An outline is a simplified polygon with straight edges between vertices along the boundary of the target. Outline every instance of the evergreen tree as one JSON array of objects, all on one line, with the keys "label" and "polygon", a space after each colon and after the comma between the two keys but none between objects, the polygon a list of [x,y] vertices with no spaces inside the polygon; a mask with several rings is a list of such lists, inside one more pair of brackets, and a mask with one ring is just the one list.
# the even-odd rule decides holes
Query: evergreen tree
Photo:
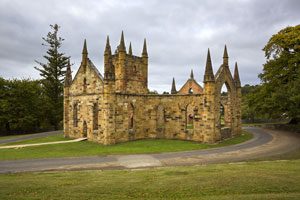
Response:
[{"label": "evergreen tree", "polygon": [[46,38],[43,37],[44,43],[42,45],[48,48],[46,53],[43,57],[46,59],[46,63],[41,63],[43,62],[36,61],[40,66],[41,68],[35,67],[40,73],[42,77],[42,83],[45,93],[47,99],[45,103],[47,104],[47,110],[49,123],[52,124],[55,129],[58,129],[63,117],[63,83],[65,75],[69,57],[59,51],[60,48],[64,39],[58,36],[58,31],[60,27],[56,24],[50,26],[53,31],[48,33]]}]

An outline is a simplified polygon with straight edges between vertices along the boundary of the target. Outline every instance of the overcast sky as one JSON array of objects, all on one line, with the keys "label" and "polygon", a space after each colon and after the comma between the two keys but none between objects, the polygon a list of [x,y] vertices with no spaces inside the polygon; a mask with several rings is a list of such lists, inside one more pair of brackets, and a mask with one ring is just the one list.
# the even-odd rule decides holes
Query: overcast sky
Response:
[{"label": "overcast sky", "polygon": [[86,37],[90,57],[103,75],[103,57],[106,35],[110,37],[113,52],[119,43],[121,31],[124,30],[126,47],[132,42],[133,54],[141,55],[143,39],[147,39],[149,62],[149,88],[161,92],[170,90],[173,76],[176,80],[177,90],[181,87],[188,78],[192,68],[194,72],[195,79],[202,85],[207,49],[210,48],[214,72],[218,69],[222,61],[224,44],[227,44],[230,66],[233,70],[235,60],[238,62],[242,84],[256,84],[260,82],[257,76],[262,70],[262,64],[266,61],[262,49],[270,37],[284,27],[300,24],[300,0],[242,0],[238,1],[232,0],[180,0],[146,0],[140,1],[128,0],[81,0],[0,0],[0,76],[7,78],[39,78],[39,73],[34,68],[35,64],[34,60],[44,61],[42,57],[47,50],[41,45],[43,39],[51,29],[48,25],[58,23],[61,27],[59,33],[65,40],[63,44],[62,51],[71,58],[73,65],[73,76],[76,72],[80,63],[83,41]]}]

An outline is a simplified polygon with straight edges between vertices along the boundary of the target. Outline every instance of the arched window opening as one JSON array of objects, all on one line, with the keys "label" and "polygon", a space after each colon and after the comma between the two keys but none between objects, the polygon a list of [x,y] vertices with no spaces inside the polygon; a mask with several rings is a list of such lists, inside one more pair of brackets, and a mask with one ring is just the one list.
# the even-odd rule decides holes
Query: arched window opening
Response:
[{"label": "arched window opening", "polygon": [[221,96],[227,96],[228,94],[228,88],[226,84],[227,83],[223,84],[221,91]]},{"label": "arched window opening", "polygon": [[231,127],[232,123],[232,118],[231,120],[232,115],[232,111],[231,106],[233,106],[231,100],[231,91],[229,86],[227,82],[225,82],[222,86],[220,93],[219,106],[220,106],[219,109],[218,125],[220,128],[227,127]]},{"label": "arched window opening", "polygon": [[187,104],[186,113],[186,128],[189,129],[193,129],[194,127],[194,108],[190,103],[188,106]]},{"label": "arched window opening", "polygon": [[73,106],[73,126],[76,127],[78,126],[78,105],[76,102]]},{"label": "arched window opening", "polygon": [[98,109],[98,105],[99,104],[95,103],[93,105],[93,128],[94,130],[98,130],[98,116],[99,112]]},{"label": "arched window opening", "polygon": [[190,93],[188,94],[193,94],[193,89],[191,87],[188,92]]}]

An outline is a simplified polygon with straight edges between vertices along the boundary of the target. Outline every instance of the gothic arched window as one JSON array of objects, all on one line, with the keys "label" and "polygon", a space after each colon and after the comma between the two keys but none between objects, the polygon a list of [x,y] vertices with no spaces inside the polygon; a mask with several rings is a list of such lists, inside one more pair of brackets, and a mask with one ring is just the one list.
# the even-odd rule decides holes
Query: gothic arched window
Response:
[{"label": "gothic arched window", "polygon": [[99,114],[98,109],[98,105],[99,104],[95,103],[93,105],[93,128],[94,130],[98,130],[98,112]]},{"label": "gothic arched window", "polygon": [[132,104],[130,103],[128,107],[128,125],[129,129],[133,129],[134,127],[134,108]]}]

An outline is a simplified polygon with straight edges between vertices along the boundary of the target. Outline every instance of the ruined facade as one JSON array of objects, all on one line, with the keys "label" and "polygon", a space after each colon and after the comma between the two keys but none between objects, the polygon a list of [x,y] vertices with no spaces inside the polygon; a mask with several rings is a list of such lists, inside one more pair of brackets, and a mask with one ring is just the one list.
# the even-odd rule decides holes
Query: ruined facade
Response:
[{"label": "ruined facade", "polygon": [[[67,69],[64,90],[64,136],[73,138],[86,137],[90,140],[98,142],[105,145],[145,138],[160,138],[190,140],[209,143],[213,143],[227,137],[235,136],[241,132],[241,86],[237,64],[236,64],[233,78],[229,69],[227,50],[225,46],[222,64],[216,74],[214,74],[209,50],[208,51],[203,82],[203,88],[197,83],[192,72],[190,77],[181,89],[177,92],[174,78],[172,85],[171,94],[150,94],[148,88],[148,53],[145,39],[141,56],[132,55],[132,48],[130,43],[128,51],[125,46],[124,36],[122,32],[120,43],[113,55],[108,37],[104,54],[104,76],[101,75],[88,56],[87,46],[85,40],[82,55],[82,62],[73,80],[69,65]],[[221,88],[225,84],[228,90],[227,95],[221,95]]]}]

